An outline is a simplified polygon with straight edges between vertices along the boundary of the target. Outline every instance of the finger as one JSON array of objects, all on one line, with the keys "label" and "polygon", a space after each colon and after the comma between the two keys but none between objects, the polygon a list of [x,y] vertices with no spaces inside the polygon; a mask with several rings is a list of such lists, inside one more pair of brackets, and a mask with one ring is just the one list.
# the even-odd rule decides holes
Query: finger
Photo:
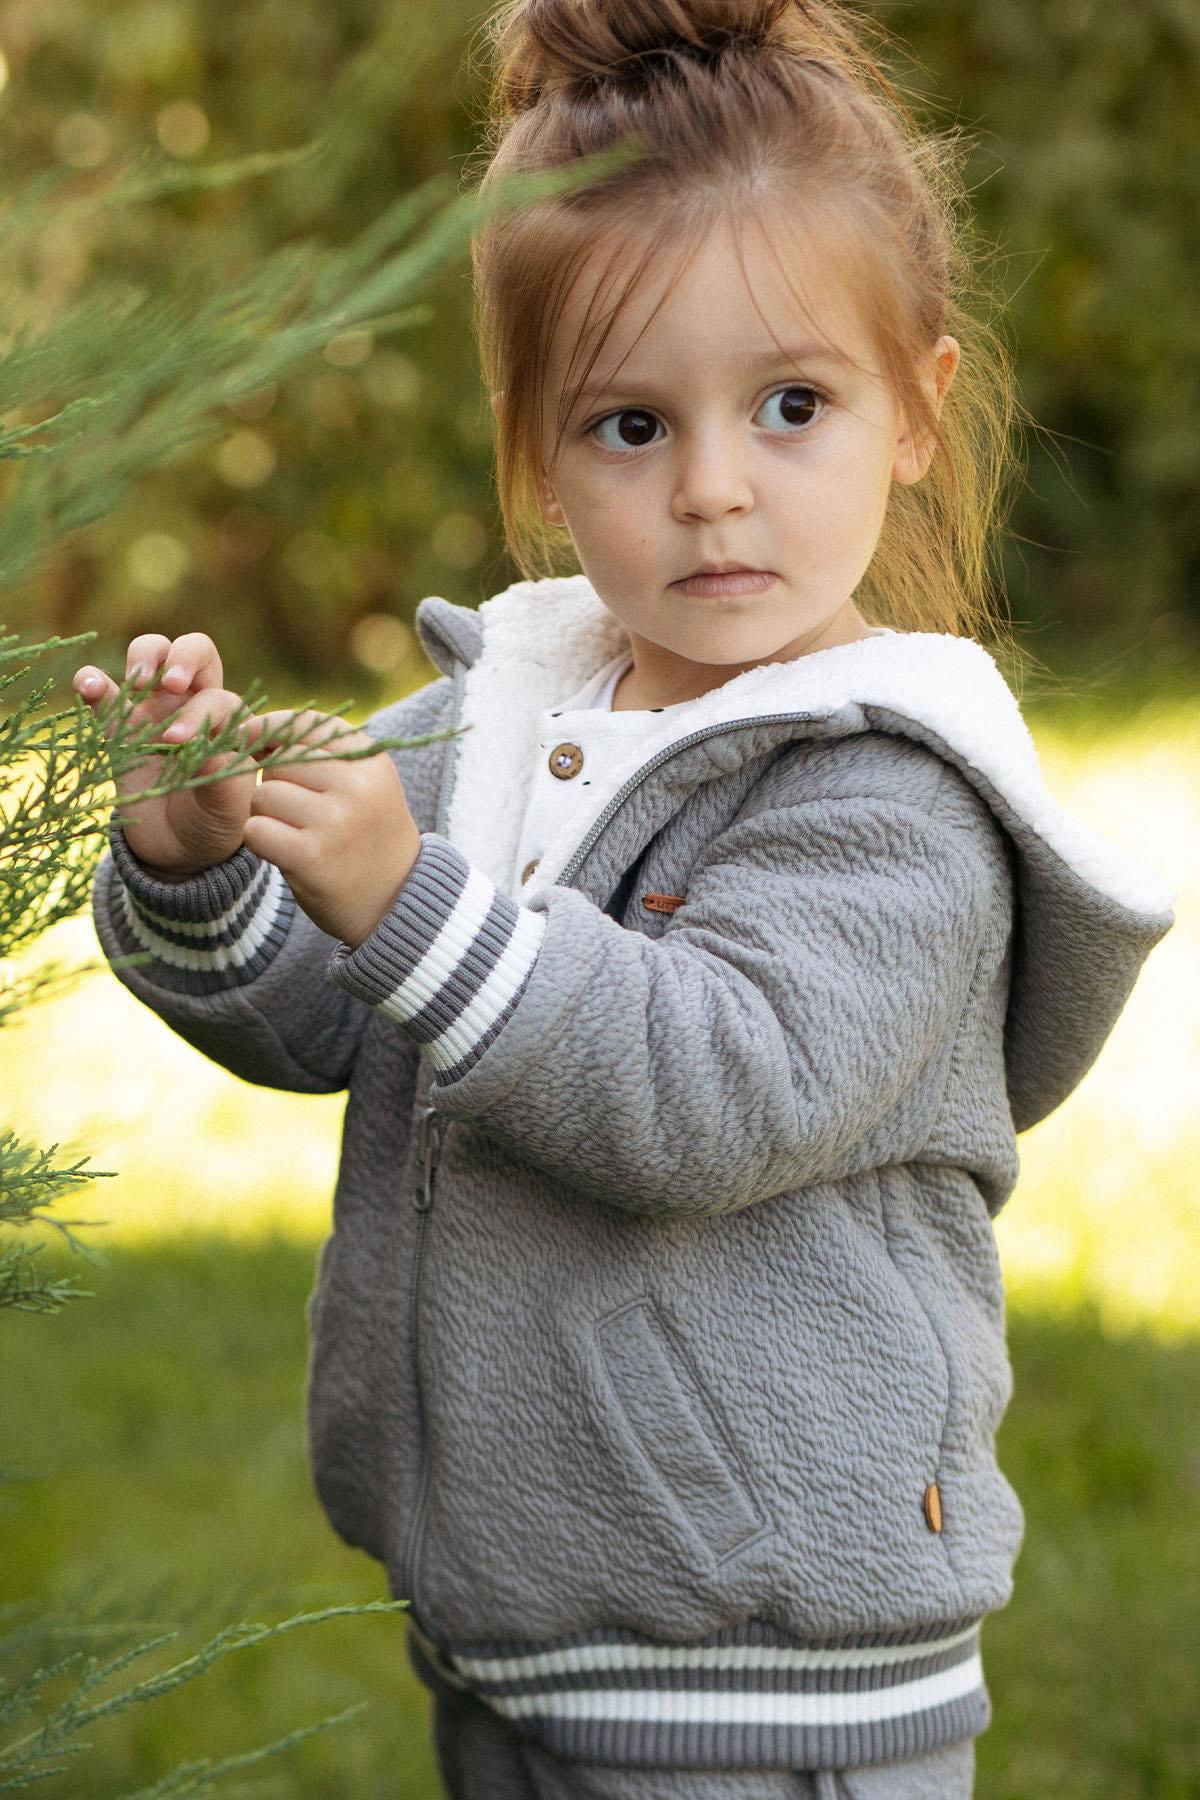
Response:
[{"label": "finger", "polygon": [[104,671],[89,665],[80,668],[76,671],[72,681],[73,690],[90,705],[95,707],[120,692],[118,686]]},{"label": "finger", "polygon": [[303,833],[291,824],[264,815],[249,816],[243,826],[243,844],[256,854],[284,869],[295,867],[304,841]]},{"label": "finger", "polygon": [[219,730],[232,718],[243,705],[241,696],[229,690],[208,688],[180,703],[174,710],[169,722],[160,735],[164,742],[178,743],[194,736],[206,721]]},{"label": "finger", "polygon": [[272,819],[301,830],[312,822],[314,804],[309,787],[284,780],[276,780],[269,783],[264,779],[253,791],[249,809],[251,816]]},{"label": "finger", "polygon": [[343,719],[310,709],[296,711],[278,710],[257,715],[242,726],[243,742],[256,759],[282,746],[310,749],[325,748],[343,750],[368,747],[373,740]]},{"label": "finger", "polygon": [[147,686],[154,679],[170,647],[170,641],[164,634],[144,633],[130,640],[127,650],[125,680],[131,681],[135,687]]},{"label": "finger", "polygon": [[[120,696],[120,687],[106,672],[88,664],[75,672],[72,684],[74,691],[86,703],[101,726],[105,737],[111,741],[118,729],[118,721],[116,703]],[[126,702],[125,714],[131,710]]]},{"label": "finger", "polygon": [[177,637],[169,646],[164,659],[166,666],[162,684],[176,692],[205,690],[223,687],[223,664],[212,637],[200,632],[190,632]]}]

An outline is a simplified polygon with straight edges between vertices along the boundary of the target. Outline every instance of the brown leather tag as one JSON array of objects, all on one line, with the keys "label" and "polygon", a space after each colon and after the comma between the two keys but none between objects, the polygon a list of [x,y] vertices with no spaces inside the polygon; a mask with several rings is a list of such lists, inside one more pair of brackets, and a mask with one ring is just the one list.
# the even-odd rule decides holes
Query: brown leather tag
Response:
[{"label": "brown leather tag", "polygon": [[642,902],[645,908],[651,911],[670,914],[674,912],[680,905],[684,904],[685,896],[678,896],[651,891],[642,895]]}]

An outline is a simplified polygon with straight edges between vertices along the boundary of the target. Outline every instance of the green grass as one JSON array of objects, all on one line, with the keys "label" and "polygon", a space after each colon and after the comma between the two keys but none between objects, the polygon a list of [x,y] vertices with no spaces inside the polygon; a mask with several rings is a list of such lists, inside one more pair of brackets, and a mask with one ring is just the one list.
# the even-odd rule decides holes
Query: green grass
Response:
[{"label": "green grass", "polygon": [[[267,1241],[251,1246],[199,1240],[149,1249],[118,1248],[101,1268],[84,1267],[79,1279],[95,1293],[51,1319],[0,1314],[5,1389],[0,1517],[0,1606],[28,1602],[71,1621],[123,1615],[146,1624],[134,1642],[176,1622],[185,1625],[179,1642],[147,1663],[151,1669],[197,1649],[215,1629],[241,1619],[269,1622],[323,1606],[388,1598],[381,1567],[335,1538],[310,1490],[302,1434],[306,1298],[314,1257],[294,1244]],[[88,1731],[95,1750],[67,1777],[38,1788],[49,1797],[115,1795],[163,1774],[179,1760],[248,1749],[365,1699],[370,1714],[300,1746],[255,1793],[389,1799],[435,1793],[424,1692],[406,1662],[403,1614],[330,1621],[227,1659],[177,1693]]]},{"label": "green grass", "polygon": [[[284,1241],[253,1244],[197,1238],[184,1244],[115,1247],[105,1267],[87,1272],[95,1294],[51,1321],[11,1315],[0,1320],[8,1483],[0,1487],[1,1601],[45,1603],[70,1618],[101,1617],[121,1606],[148,1622],[186,1620],[181,1647],[196,1648],[210,1629],[237,1618],[273,1619],[316,1606],[384,1597],[382,1570],[334,1538],[311,1491],[303,1452],[304,1302],[314,1271],[310,1250]],[[1200,1440],[1200,1342],[1162,1343],[1151,1334],[1109,1335],[1094,1310],[1059,1318],[1013,1310],[1009,1324],[1017,1394],[1000,1429],[1000,1461],[1022,1497],[1028,1521],[1011,1604],[984,1625],[984,1660],[996,1717],[978,1743],[978,1800],[1183,1800],[1200,1792],[1195,1680],[1200,1661]],[[258,1792],[344,1800],[407,1800],[436,1794],[424,1693],[406,1665],[402,1616],[335,1621],[232,1658],[178,1694],[92,1731],[93,1752],[64,1784],[46,1783],[48,1800],[116,1794],[161,1775],[179,1759],[246,1749],[365,1698],[364,1718],[295,1749]]]}]

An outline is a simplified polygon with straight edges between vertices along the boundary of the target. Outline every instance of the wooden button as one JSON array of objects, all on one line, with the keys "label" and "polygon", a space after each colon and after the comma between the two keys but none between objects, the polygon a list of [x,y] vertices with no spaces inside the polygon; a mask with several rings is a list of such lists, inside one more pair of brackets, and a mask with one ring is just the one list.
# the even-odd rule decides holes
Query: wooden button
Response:
[{"label": "wooden button", "polygon": [[582,769],[584,760],[582,751],[577,744],[563,742],[554,747],[549,756],[549,766],[551,773],[560,779],[571,779]]},{"label": "wooden button", "polygon": [[521,872],[521,883],[522,885],[529,880],[539,864],[540,858],[535,857],[528,861]]},{"label": "wooden button", "polygon": [[932,1482],[926,1488],[924,1498],[924,1508],[927,1524],[932,1531],[939,1533],[942,1529],[942,1512],[940,1491],[937,1482]]},{"label": "wooden button", "polygon": [[649,891],[642,896],[642,903],[646,909],[656,912],[671,914],[680,906],[684,904],[685,896],[677,896],[659,892]]}]

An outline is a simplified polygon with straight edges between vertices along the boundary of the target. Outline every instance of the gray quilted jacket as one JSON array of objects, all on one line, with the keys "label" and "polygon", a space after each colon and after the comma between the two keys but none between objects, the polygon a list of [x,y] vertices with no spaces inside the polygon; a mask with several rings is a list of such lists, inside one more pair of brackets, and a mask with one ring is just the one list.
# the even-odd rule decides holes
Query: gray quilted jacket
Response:
[{"label": "gray quilted jacket", "polygon": [[993,1222],[1019,1172],[1014,1136],[1055,1109],[1096,1059],[1151,949],[1173,923],[1172,895],[1155,876],[1069,816],[1048,793],[1016,701],[992,658],[969,638],[894,631],[738,675],[680,715],[666,711],[627,768],[577,769],[582,809],[514,892],[512,872],[532,759],[577,763],[556,706],[624,645],[623,629],[582,576],[512,586],[474,611],[429,597],[416,621],[439,678],[368,721],[374,735],[462,734],[392,752],[423,839],[419,861],[379,927],[353,952],[307,920],[277,870],[246,850],[181,887],[153,882],[116,831],[95,883],[96,927],[109,957],[149,948],[154,960],[119,977],[189,1042],[251,1082],[315,1093],[349,1088],[333,1223],[310,1304],[309,1439],[316,1490],[337,1532],[385,1563],[392,1594],[411,1600],[416,1652],[559,1754],[614,1763],[815,1768],[906,1758],[982,1731],[992,1716],[979,1653],[982,1619],[1009,1600],[1024,1516],[993,1449],[1012,1386]]}]

